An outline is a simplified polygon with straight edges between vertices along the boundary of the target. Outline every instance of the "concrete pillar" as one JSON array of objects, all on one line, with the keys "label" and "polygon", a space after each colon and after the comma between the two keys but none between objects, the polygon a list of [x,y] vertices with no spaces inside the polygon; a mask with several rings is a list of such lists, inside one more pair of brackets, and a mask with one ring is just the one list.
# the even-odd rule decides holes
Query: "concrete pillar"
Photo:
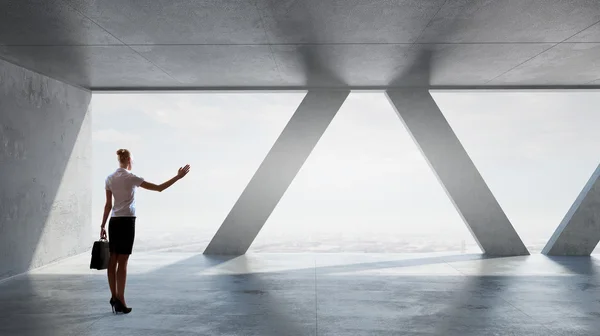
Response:
[{"label": "concrete pillar", "polygon": [[493,256],[505,256],[528,255],[528,251],[456,136],[427,89],[409,89],[390,90],[385,93],[411,136],[419,148],[475,239],[484,253]]},{"label": "concrete pillar", "polygon": [[91,247],[93,240],[91,230],[91,122],[89,110],[91,92],[64,83],[0,60],[0,279],[12,276],[85,251]]},{"label": "concrete pillar", "polygon": [[242,255],[246,252],[254,240],[302,166],[349,94],[349,91],[309,91],[247,186],[206,249],[204,254]]},{"label": "concrete pillar", "polygon": [[600,240],[600,165],[598,167],[581,192],[542,251],[542,254],[558,256],[589,256],[593,251]]}]

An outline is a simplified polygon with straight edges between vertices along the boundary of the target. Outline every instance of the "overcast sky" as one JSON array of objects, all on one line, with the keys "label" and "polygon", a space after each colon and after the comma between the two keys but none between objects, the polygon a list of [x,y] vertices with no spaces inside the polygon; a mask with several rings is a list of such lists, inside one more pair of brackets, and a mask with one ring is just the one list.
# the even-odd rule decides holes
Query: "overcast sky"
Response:
[{"label": "overcast sky", "polygon": [[[193,165],[190,175],[162,194],[139,190],[136,244],[141,248],[195,243],[206,246],[303,98],[305,93],[181,94],[95,94],[93,98],[94,220],[100,221],[104,198],[103,179],[116,168],[116,149],[129,148],[134,156],[134,172],[151,182],[160,183],[175,175],[177,168],[187,163]],[[396,245],[408,241],[423,245],[448,244],[458,246],[462,241],[474,247],[474,240],[400,121],[382,93],[351,93],[259,235],[253,249],[275,251],[296,243],[298,249],[320,250],[321,245],[336,244],[339,250],[364,250],[364,244]],[[437,92],[433,96],[477,167],[525,243],[534,249],[540,249],[556,227],[600,161],[600,116],[596,108],[600,103],[600,93],[523,93],[455,93]]]}]

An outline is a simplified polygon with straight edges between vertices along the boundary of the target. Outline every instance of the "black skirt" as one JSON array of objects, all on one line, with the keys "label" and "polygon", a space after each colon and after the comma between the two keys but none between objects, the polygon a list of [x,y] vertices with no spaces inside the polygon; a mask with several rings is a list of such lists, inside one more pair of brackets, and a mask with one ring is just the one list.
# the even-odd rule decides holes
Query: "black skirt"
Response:
[{"label": "black skirt", "polygon": [[131,255],[132,251],[135,234],[135,225],[136,217],[111,217],[108,229],[110,253]]}]

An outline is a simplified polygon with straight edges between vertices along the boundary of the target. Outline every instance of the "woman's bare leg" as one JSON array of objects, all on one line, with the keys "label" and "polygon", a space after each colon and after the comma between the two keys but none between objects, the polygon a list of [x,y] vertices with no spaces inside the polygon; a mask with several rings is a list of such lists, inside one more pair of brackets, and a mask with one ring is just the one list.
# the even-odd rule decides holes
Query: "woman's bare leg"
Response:
[{"label": "woman's bare leg", "polygon": [[119,299],[123,305],[127,306],[125,300],[124,296],[126,283],[127,271],[127,267],[129,255],[121,254],[117,254],[117,263],[118,265],[116,274],[117,294],[117,299]]},{"label": "woman's bare leg", "polygon": [[117,255],[111,252],[110,256],[109,263],[107,271],[109,285],[111,293],[111,298],[117,298],[117,284],[116,280],[117,264]]}]

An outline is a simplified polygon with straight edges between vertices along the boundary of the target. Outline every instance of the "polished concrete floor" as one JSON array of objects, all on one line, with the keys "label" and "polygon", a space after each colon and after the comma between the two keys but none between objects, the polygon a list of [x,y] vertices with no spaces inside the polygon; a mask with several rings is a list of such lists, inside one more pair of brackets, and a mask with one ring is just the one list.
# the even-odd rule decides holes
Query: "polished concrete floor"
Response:
[{"label": "polished concrete floor", "polygon": [[252,254],[239,258],[207,257],[197,253],[149,252],[134,254],[130,262],[129,279],[126,295],[133,312],[128,315],[113,315],[108,304],[109,294],[104,272],[89,270],[89,254],[81,255],[0,283],[0,335],[97,335],[102,336],[125,335],[379,335],[600,335],[600,282],[598,274],[600,258],[550,258],[540,255],[521,257],[487,259],[474,254]]}]

